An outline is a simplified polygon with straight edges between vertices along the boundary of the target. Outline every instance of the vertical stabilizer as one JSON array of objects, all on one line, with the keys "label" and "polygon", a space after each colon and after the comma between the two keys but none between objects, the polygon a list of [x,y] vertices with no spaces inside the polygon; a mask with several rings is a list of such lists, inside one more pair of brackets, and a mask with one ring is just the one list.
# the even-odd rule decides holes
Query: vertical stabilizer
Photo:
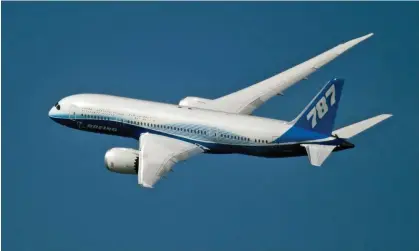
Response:
[{"label": "vertical stabilizer", "polygon": [[342,91],[344,80],[342,79],[334,78],[327,83],[315,97],[306,107],[291,123],[300,128],[318,132],[326,135],[330,135],[333,129],[337,111]]}]

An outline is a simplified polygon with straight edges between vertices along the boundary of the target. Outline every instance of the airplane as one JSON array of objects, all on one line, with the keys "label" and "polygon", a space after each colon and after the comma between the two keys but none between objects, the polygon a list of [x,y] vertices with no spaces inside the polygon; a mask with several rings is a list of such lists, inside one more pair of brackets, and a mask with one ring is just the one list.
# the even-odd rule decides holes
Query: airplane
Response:
[{"label": "airplane", "polygon": [[355,146],[347,140],[393,115],[382,114],[339,129],[333,130],[337,110],[342,92],[344,80],[340,78],[334,78],[328,82],[297,117],[290,122],[251,115],[252,112],[274,96],[283,95],[283,91],[303,79],[351,48],[374,34],[370,34],[348,41],[272,77],[236,92],[213,100],[197,97],[187,97],[181,100],[178,105],[99,94],[77,94],[63,98],[53,106],[49,112],[49,117],[54,121],[67,127],[90,132],[133,138],[139,141],[139,149],[121,148],[112,148],[105,153],[105,166],[112,172],[137,175],[139,185],[146,188],[153,188],[158,181],[169,173],[174,165],[201,153],[216,154],[229,154],[233,153],[272,158],[307,156],[312,166],[321,166],[332,152],[350,149]]}]

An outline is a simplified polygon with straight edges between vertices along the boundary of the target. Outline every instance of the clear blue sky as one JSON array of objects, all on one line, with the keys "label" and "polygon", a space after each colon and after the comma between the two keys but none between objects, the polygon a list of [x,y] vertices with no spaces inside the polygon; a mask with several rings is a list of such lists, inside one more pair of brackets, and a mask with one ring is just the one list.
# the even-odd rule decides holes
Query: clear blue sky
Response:
[{"label": "clear blue sky", "polygon": [[[2,250],[180,250],[322,250],[419,250],[419,166],[418,162],[419,56],[419,3],[169,3],[15,3],[2,2]],[[62,127],[49,119],[47,113],[51,106],[64,96],[84,92],[109,94],[174,103],[188,95],[215,98],[260,81],[307,59],[337,44],[373,31],[376,35],[339,58],[305,81],[293,87],[258,110],[256,115],[289,120],[296,116],[325,82],[335,76],[347,79],[336,121],[338,127],[382,113],[394,113],[394,117],[352,141],[358,146],[351,150],[334,154],[321,169],[310,166],[306,157],[286,159],[267,159],[236,155],[202,155],[176,166],[174,171],[153,190],[143,190],[137,184],[136,177],[111,173],[104,167],[103,155],[112,147],[138,147],[136,140],[87,133]]]}]

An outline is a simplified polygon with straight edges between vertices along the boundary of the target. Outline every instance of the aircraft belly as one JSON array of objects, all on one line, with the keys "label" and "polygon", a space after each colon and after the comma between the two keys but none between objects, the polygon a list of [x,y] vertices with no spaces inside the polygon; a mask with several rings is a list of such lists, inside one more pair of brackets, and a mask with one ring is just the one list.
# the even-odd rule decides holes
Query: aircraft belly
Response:
[{"label": "aircraft belly", "polygon": [[307,154],[304,148],[297,144],[291,145],[276,145],[256,146],[234,145],[226,145],[216,144],[215,146],[211,147],[208,153],[219,154],[225,154],[234,153],[255,156],[271,158],[291,157],[298,156],[303,156],[307,155]]}]

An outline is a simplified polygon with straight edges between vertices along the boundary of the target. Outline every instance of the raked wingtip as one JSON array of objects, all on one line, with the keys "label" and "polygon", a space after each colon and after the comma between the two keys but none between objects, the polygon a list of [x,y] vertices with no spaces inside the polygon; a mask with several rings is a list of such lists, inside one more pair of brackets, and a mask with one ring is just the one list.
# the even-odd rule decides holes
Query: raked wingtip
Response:
[{"label": "raked wingtip", "polygon": [[354,39],[357,43],[361,42],[369,38],[374,35],[374,33],[370,33],[368,34],[358,38]]},{"label": "raked wingtip", "polygon": [[381,116],[385,119],[387,119],[393,116],[393,114],[382,114]]},{"label": "raked wingtip", "polygon": [[364,40],[369,38],[374,35],[374,33],[370,33],[362,37],[363,39]]},{"label": "raked wingtip", "polygon": [[350,40],[347,42],[343,44],[340,45],[344,47],[345,48],[346,48],[345,50],[349,49],[365,40],[374,35],[374,33],[370,33],[370,34]]}]

